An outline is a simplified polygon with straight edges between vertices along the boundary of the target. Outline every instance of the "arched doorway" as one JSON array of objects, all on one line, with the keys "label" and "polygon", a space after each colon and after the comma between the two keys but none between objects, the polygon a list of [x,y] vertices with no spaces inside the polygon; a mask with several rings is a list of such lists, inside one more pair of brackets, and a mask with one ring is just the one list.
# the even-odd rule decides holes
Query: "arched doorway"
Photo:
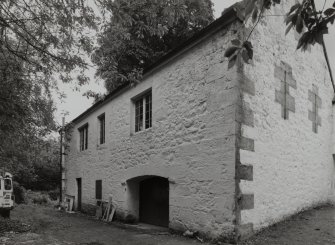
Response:
[{"label": "arched doorway", "polygon": [[169,221],[169,184],[168,179],[160,177],[151,177],[141,181],[139,184],[139,221],[141,222],[159,226],[168,227]]}]

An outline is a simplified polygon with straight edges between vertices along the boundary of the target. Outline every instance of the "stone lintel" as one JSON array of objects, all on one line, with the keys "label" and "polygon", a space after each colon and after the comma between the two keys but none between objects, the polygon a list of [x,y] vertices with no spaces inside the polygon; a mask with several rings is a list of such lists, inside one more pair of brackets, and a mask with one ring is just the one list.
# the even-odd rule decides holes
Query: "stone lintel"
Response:
[{"label": "stone lintel", "polygon": [[242,194],[240,198],[239,199],[239,206],[241,210],[249,210],[254,208],[254,194]]},{"label": "stone lintel", "polygon": [[237,114],[237,122],[239,122],[247,126],[253,127],[254,125],[254,114],[252,110],[248,104],[244,103],[243,104],[242,106],[239,106],[239,110]]},{"label": "stone lintel", "polygon": [[243,137],[242,135],[240,142],[240,149],[254,152],[254,140],[249,138]]},{"label": "stone lintel", "polygon": [[251,165],[241,165],[243,164],[239,165],[238,170],[238,174],[237,178],[241,180],[253,181],[253,166]]}]

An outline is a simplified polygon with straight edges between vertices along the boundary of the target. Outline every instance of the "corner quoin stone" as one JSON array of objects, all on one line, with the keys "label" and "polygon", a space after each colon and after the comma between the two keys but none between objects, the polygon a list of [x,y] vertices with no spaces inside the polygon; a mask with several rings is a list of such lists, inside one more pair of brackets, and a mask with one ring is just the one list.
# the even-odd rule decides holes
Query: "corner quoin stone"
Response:
[{"label": "corner quoin stone", "polygon": [[254,209],[254,194],[242,194],[239,199],[239,206],[241,210],[247,210]]},{"label": "corner quoin stone", "polygon": [[238,176],[237,174],[238,179],[242,180],[253,181],[253,166],[251,165],[240,165],[238,168]]},{"label": "corner quoin stone", "polygon": [[247,239],[251,237],[254,233],[253,223],[248,223],[246,224],[238,225],[236,228],[236,232],[238,241]]},{"label": "corner quoin stone", "polygon": [[240,149],[254,152],[254,140],[249,138],[243,137],[242,135],[240,142]]},{"label": "corner quoin stone", "polygon": [[245,75],[243,72],[240,72],[238,75],[239,84],[240,84],[242,91],[251,95],[255,95],[255,83],[247,77]]}]

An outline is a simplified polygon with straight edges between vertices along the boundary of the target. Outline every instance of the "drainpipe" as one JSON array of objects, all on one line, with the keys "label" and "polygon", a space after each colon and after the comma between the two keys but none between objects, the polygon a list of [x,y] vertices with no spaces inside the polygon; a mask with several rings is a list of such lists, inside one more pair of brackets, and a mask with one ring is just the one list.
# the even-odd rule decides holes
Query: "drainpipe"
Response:
[{"label": "drainpipe", "polygon": [[59,132],[60,134],[60,162],[59,166],[60,170],[60,196],[59,201],[60,205],[62,201],[62,195],[63,195],[62,191],[63,187],[63,156],[64,158],[63,149],[63,139],[64,129],[65,121],[65,117],[63,117],[62,120],[62,126]]}]

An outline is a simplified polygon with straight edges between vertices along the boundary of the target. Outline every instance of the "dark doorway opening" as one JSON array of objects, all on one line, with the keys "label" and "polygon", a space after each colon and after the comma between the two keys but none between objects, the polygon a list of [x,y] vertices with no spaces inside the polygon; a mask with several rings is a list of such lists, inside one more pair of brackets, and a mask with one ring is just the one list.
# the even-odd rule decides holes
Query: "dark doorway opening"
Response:
[{"label": "dark doorway opening", "polygon": [[78,178],[76,179],[77,183],[77,209],[79,211],[81,211],[82,205],[82,179],[80,178]]},{"label": "dark doorway opening", "polygon": [[153,178],[146,179],[140,182],[139,210],[139,218],[140,222],[146,223],[159,226],[168,227],[169,221],[169,183],[166,178],[158,177],[151,177]]}]

